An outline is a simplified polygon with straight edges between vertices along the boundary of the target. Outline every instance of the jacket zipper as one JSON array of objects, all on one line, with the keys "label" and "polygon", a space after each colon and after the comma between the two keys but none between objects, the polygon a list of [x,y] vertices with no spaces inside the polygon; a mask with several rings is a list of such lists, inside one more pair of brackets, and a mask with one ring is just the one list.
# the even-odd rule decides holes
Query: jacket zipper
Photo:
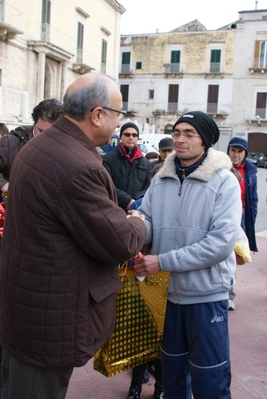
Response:
[{"label": "jacket zipper", "polygon": [[[182,169],[182,179],[184,182],[185,176],[185,169]],[[180,185],[178,196],[181,196],[182,188],[182,184],[181,182],[181,187]]]}]

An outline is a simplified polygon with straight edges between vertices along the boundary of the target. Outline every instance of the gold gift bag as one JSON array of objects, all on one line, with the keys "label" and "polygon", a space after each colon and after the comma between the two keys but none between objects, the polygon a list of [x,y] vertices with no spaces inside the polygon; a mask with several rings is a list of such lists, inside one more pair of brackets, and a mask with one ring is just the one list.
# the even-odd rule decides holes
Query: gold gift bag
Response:
[{"label": "gold gift bag", "polygon": [[120,277],[123,283],[123,288],[118,291],[116,306],[116,323],[114,331],[110,339],[96,354],[94,358],[94,369],[108,377],[112,376],[126,370],[147,362],[148,360],[159,357],[164,325],[165,314],[170,272],[158,272],[157,274],[147,276],[143,281],[139,281],[136,277],[134,271],[130,268],[123,268],[119,270]]}]

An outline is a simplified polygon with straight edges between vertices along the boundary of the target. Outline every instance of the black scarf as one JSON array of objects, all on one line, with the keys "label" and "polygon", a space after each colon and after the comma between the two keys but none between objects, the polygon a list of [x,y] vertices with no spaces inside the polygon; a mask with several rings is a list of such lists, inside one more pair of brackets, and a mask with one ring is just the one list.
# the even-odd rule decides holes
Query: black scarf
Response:
[{"label": "black scarf", "polygon": [[174,158],[174,162],[176,170],[176,172],[180,180],[181,184],[182,184],[185,178],[186,177],[196,170],[203,162],[205,159],[207,155],[207,152],[205,152],[201,158],[193,164],[186,167],[182,167],[180,161],[181,160],[176,157]]}]

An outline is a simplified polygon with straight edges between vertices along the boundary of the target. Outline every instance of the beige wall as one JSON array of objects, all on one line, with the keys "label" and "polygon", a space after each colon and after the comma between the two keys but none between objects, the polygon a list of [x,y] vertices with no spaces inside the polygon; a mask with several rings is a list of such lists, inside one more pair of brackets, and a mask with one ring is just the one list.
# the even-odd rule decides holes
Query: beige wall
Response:
[{"label": "beige wall", "polygon": [[[26,0],[19,2],[15,0],[9,0],[5,7],[5,16],[4,21],[0,21],[1,26],[0,45],[0,69],[2,79],[0,91],[0,119],[11,126],[26,123],[31,123],[31,112],[33,107],[44,98],[55,97],[61,100],[67,87],[79,74],[91,71],[101,72],[101,55],[102,39],[107,41],[106,73],[118,81],[119,54],[120,40],[120,17],[126,10],[115,0],[51,0],[51,16],[49,28],[49,36],[41,38],[42,26],[42,0]],[[82,60],[77,58],[77,31],[78,21],[84,25],[83,55]],[[23,105],[24,115],[21,110],[21,98],[27,98],[27,106]],[[25,109],[29,112],[25,114]]]}]

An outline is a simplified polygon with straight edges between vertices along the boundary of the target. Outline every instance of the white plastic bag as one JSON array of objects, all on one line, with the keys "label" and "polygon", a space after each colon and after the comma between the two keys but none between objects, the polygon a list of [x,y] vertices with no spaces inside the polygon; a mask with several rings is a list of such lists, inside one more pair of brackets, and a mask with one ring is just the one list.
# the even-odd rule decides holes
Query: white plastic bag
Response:
[{"label": "white plastic bag", "polygon": [[237,242],[234,249],[235,253],[241,257],[244,261],[246,263],[251,263],[251,258],[249,244],[247,237],[244,231],[241,226],[240,226],[238,234]]}]

